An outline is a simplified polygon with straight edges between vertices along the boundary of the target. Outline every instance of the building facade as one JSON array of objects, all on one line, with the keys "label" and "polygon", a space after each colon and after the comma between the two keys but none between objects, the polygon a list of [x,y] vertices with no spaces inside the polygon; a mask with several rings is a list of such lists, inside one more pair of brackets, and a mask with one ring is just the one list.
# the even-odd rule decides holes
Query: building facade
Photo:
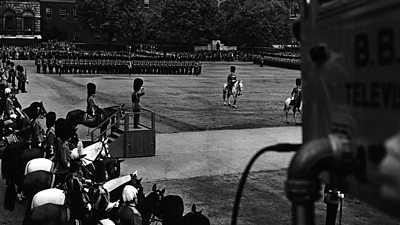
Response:
[{"label": "building facade", "polygon": [[0,1],[0,16],[1,20],[0,31],[0,38],[9,38],[13,39],[17,38],[36,39],[41,39],[41,23],[40,2],[39,0],[11,1]]}]

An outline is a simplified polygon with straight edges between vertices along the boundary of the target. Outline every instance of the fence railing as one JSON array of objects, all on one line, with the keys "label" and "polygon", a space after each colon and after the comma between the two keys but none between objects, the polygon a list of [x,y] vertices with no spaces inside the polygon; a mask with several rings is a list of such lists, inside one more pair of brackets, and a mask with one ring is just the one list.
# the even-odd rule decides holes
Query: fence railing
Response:
[{"label": "fence railing", "polygon": [[[113,114],[95,128],[88,133],[87,137],[90,137],[90,140],[93,142],[97,140],[100,140],[102,136],[107,136],[107,132],[111,131],[110,132],[110,133],[116,129],[120,128],[121,122],[121,120],[124,120],[124,129],[123,127],[124,132],[129,131],[130,127],[133,127],[133,116],[136,114],[140,114],[142,118],[145,114],[150,114],[150,121],[146,119],[147,120],[141,119],[140,125],[145,128],[152,130],[155,130],[155,113],[149,109],[143,108],[142,107],[141,112],[126,112],[123,114],[117,112]],[[106,129],[102,131],[101,132],[101,128],[105,123],[109,123]]]},{"label": "fence railing", "polygon": [[[107,132],[119,128],[121,119],[124,119],[124,115],[119,112],[116,112],[110,116],[91,131],[88,133],[87,137],[90,137],[90,140],[93,142],[100,139],[104,136],[107,136]],[[106,129],[102,131],[101,129],[103,125],[107,124],[105,123],[109,123],[109,124]],[[97,134],[95,133],[100,132]]]}]

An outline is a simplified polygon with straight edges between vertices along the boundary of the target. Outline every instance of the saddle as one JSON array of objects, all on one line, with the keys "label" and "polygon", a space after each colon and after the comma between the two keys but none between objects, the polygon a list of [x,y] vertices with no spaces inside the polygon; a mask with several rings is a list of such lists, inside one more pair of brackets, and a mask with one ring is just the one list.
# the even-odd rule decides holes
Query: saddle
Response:
[{"label": "saddle", "polygon": [[84,115],[83,119],[83,123],[94,123],[99,124],[102,120],[103,122],[103,119],[104,115],[102,113],[98,112],[96,112],[94,116],[85,112]]},{"label": "saddle", "polygon": [[296,108],[299,108],[300,106],[301,98],[299,97],[295,98],[297,97],[293,97],[292,100],[291,100],[289,105],[291,105]]},{"label": "saddle", "polygon": [[84,115],[83,122],[86,123],[96,122],[97,120],[96,116],[94,116],[85,112]]}]

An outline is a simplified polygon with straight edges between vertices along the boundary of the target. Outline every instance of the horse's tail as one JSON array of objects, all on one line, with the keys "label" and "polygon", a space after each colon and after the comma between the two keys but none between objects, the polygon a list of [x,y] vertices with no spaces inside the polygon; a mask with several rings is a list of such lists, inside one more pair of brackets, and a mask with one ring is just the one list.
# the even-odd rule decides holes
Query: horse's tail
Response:
[{"label": "horse's tail", "polygon": [[12,173],[13,169],[11,168],[10,168],[13,163],[15,163],[15,159],[14,161],[12,156],[11,158],[11,152],[7,149],[8,145],[4,150],[3,155],[1,166],[1,171],[3,180],[4,179],[8,179],[12,178]]},{"label": "horse's tail", "polygon": [[16,197],[17,195],[15,185],[12,181],[11,183],[7,185],[5,192],[4,201],[4,209],[11,211],[13,211],[15,208]]},{"label": "horse's tail", "polygon": [[283,112],[284,110],[284,113],[287,109],[287,105],[285,101],[284,106]]},{"label": "horse's tail", "polygon": [[225,87],[223,89],[223,97],[224,101],[226,97],[226,93],[227,91]]},{"label": "horse's tail", "polygon": [[31,162],[32,161],[28,161],[26,165],[25,164],[24,174],[25,176],[28,172],[28,169]]}]

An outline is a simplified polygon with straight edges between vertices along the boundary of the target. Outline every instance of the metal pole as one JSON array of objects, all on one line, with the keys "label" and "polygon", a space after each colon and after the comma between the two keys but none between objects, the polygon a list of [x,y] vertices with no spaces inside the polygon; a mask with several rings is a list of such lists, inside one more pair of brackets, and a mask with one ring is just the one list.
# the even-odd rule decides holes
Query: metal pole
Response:
[{"label": "metal pole", "polygon": [[153,111],[151,114],[152,119],[151,126],[152,130],[155,130],[155,114]]},{"label": "metal pole", "polygon": [[128,139],[129,125],[129,121],[130,113],[125,113],[124,126],[124,149],[123,153],[124,157],[127,157],[128,147]]}]

